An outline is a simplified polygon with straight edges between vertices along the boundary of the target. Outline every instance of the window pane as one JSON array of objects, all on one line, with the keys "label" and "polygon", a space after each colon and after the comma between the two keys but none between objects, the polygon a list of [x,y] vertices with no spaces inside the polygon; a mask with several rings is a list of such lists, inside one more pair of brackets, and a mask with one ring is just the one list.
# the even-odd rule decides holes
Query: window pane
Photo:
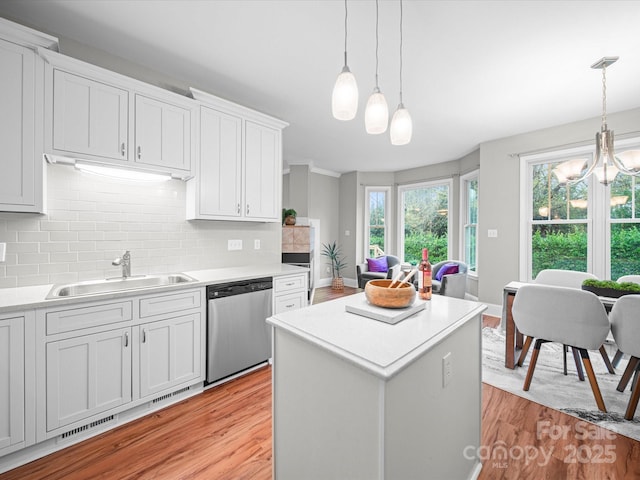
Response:
[{"label": "window pane", "polygon": [[448,251],[448,220],[449,190],[448,185],[435,185],[437,186],[423,187],[404,191],[402,195],[404,222],[404,256],[403,261],[416,264],[420,261],[423,248],[429,248],[429,259],[432,264],[447,259]]},{"label": "window pane", "polygon": [[478,200],[478,181],[479,180],[475,179],[467,182],[468,190],[467,194],[468,204],[468,216],[467,223],[472,224],[477,224]]},{"label": "window pane", "polygon": [[615,280],[624,275],[632,274],[637,275],[640,271],[640,258],[637,253],[640,252],[640,224],[636,223],[613,223],[611,227],[611,279]]},{"label": "window pane", "polygon": [[465,256],[464,261],[468,264],[469,270],[474,271],[476,270],[476,236],[477,230],[476,225],[465,226]]},{"label": "window pane", "polygon": [[384,254],[385,248],[385,219],[386,191],[370,191],[369,196],[369,251],[367,256],[374,257]]},{"label": "window pane", "polygon": [[560,162],[534,165],[532,183],[533,200],[532,220],[552,220],[583,219],[587,218],[588,185],[583,181],[569,186],[560,184],[553,170]]},{"label": "window pane", "polygon": [[580,271],[587,272],[587,224],[565,224],[563,225],[532,225],[532,278],[536,277],[541,270],[550,268]]},{"label": "window pane", "polygon": [[[635,178],[631,176],[619,174],[611,185],[611,191],[610,206],[611,218],[616,219],[626,219],[637,218],[639,217],[634,217],[634,212],[637,216],[637,208],[633,209],[633,190],[637,187]],[[636,197],[638,192],[636,189]]]}]

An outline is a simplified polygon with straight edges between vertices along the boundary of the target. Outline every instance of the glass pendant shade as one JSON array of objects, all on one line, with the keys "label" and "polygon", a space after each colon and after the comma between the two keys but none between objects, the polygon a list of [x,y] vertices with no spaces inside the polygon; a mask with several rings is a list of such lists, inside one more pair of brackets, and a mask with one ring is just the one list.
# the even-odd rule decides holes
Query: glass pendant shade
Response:
[{"label": "glass pendant shade", "polygon": [[332,111],[333,115],[336,119],[345,121],[352,120],[356,116],[358,104],[358,89],[355,77],[350,71],[346,63],[338,76],[335,83],[332,95]]},{"label": "glass pendant shade", "polygon": [[610,184],[615,178],[619,171],[614,162],[614,147],[613,149],[614,136],[613,131],[608,130],[605,123],[600,133],[599,131],[596,135],[596,156],[594,162],[596,166],[593,170],[599,182],[605,185]]},{"label": "glass pendant shade", "polygon": [[582,176],[584,167],[587,160],[584,158],[580,158],[576,159],[572,159],[561,163],[552,170],[558,179],[559,183],[563,184],[578,179]]},{"label": "glass pendant shade", "polygon": [[640,150],[629,150],[616,155],[617,158],[627,170],[636,173],[640,173]]},{"label": "glass pendant shade", "polygon": [[365,112],[365,122],[366,132],[370,134],[380,134],[385,132],[387,128],[389,119],[388,106],[385,98],[377,86],[368,100]]},{"label": "glass pendant shade", "polygon": [[406,109],[401,102],[398,107],[392,118],[390,129],[390,138],[392,145],[405,145],[410,142],[412,135],[412,119],[407,109]]}]

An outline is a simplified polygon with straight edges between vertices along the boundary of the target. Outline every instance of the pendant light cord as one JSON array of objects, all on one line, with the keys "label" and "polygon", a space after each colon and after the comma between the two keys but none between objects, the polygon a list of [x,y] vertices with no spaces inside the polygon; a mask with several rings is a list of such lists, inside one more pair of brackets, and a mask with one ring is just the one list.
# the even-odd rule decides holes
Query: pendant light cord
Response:
[{"label": "pendant light cord", "polygon": [[347,21],[348,13],[347,4],[347,0],[345,0],[345,14],[344,29],[345,33],[344,38],[344,60],[345,66],[348,64],[347,59]]},{"label": "pendant light cord", "polygon": [[399,72],[400,86],[399,97],[401,106],[403,102],[402,95],[402,87],[403,83],[402,78],[403,56],[402,54],[403,46],[403,5],[402,0],[400,0],[400,68]]},{"label": "pendant light cord", "polygon": [[376,89],[379,89],[378,80],[378,22],[379,24],[378,15],[378,0],[376,0],[376,28],[375,32],[376,36],[376,45],[375,54],[376,62],[375,81]]},{"label": "pendant light cord", "polygon": [[603,96],[602,103],[602,118],[603,130],[607,129],[606,124],[606,64],[602,69],[602,98]]}]

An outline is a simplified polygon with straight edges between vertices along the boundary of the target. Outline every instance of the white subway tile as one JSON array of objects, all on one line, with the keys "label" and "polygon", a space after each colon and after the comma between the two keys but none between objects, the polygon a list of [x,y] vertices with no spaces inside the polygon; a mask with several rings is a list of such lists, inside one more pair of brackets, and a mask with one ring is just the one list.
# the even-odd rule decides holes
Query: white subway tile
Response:
[{"label": "white subway tile", "polygon": [[70,222],[69,226],[69,230],[72,231],[95,231],[96,228],[96,224],[92,222]]},{"label": "white subway tile", "polygon": [[55,263],[50,264],[41,264],[39,267],[39,273],[42,274],[48,274],[48,275],[52,274],[65,273],[69,271],[69,265],[65,263]]},{"label": "white subway tile", "polygon": [[7,254],[14,253],[35,253],[39,251],[39,243],[31,242],[19,242],[15,243],[7,243]]},{"label": "white subway tile", "polygon": [[67,272],[69,273],[51,274],[49,276],[49,283],[54,284],[62,284],[73,283],[79,281],[78,274],[77,272]]},{"label": "white subway tile", "polygon": [[58,221],[53,221],[42,220],[40,223],[40,229],[43,231],[69,231],[69,223],[64,221],[56,222]]},{"label": "white subway tile", "polygon": [[64,242],[45,242],[40,244],[40,252],[68,252],[68,243]]},{"label": "white subway tile", "polygon": [[48,242],[49,238],[50,232],[17,232],[17,237],[20,242]]},{"label": "white subway tile", "polygon": [[14,276],[19,277],[27,275],[34,275],[38,274],[38,269],[39,271],[38,265],[7,265],[6,272],[7,276]]},{"label": "white subway tile", "polygon": [[36,264],[36,265],[50,262],[49,261],[49,253],[18,253],[18,264]]},{"label": "white subway tile", "polygon": [[83,242],[77,241],[79,242],[70,242],[69,245],[69,250],[73,252],[84,251],[95,251],[96,247],[96,243],[88,241],[89,242]]},{"label": "white subway tile", "polygon": [[18,287],[30,286],[39,285],[43,285],[48,284],[49,280],[49,275],[23,275],[18,277],[17,282]]},{"label": "white subway tile", "polygon": [[75,252],[62,253],[58,253],[52,252],[50,255],[50,263],[72,263],[77,262],[78,258],[78,254]]},{"label": "white subway tile", "polygon": [[78,237],[78,232],[62,231],[53,231],[48,233],[51,241],[56,242],[73,241],[77,241]]}]

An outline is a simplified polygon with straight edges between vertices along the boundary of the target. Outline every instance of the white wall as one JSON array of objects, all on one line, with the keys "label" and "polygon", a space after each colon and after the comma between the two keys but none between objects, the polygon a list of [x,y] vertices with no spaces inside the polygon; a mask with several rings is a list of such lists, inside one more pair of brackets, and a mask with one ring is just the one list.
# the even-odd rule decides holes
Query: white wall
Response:
[{"label": "white wall", "polygon": [[[185,221],[185,202],[186,184],[178,180],[153,184],[130,183],[82,174],[71,167],[62,165],[47,165],[48,192],[47,197],[49,212],[45,215],[0,213],[0,242],[7,242],[6,263],[0,263],[0,287],[10,287],[71,282],[119,276],[122,270],[111,265],[112,260],[127,250],[132,250],[132,274],[164,273],[252,264],[279,263],[281,254],[281,224],[216,221]],[[227,251],[228,239],[242,239],[244,248],[240,251]],[[261,250],[253,250],[254,239],[261,239]]]}]

